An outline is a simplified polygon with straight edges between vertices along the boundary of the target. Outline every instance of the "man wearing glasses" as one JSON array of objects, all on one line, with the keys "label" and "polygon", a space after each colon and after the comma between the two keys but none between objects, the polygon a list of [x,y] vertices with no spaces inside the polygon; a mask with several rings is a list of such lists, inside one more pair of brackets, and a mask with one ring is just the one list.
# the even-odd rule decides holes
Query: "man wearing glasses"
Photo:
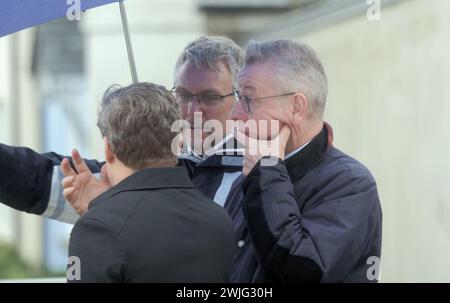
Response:
[{"label": "man wearing glasses", "polygon": [[[257,155],[246,152],[243,167],[244,176],[239,178],[227,198],[241,202],[251,240],[260,265],[252,280],[257,281],[296,282],[374,282],[378,280],[379,261],[381,250],[382,213],[375,181],[368,169],[356,160],[343,153],[332,145],[333,137],[331,129],[323,120],[327,89],[327,78],[323,67],[312,48],[286,39],[261,43],[251,41],[247,47],[244,68],[240,71],[239,84],[240,101],[230,115],[231,119],[246,121],[276,121],[280,124],[277,132],[258,131],[253,133],[237,131],[237,139],[250,145],[261,138],[268,138],[270,144],[279,141]],[[263,159],[267,157],[273,157],[276,165],[264,165]]]},{"label": "man wearing glasses", "polygon": [[[0,144],[0,201],[13,208],[67,223],[75,223],[81,215],[87,211],[90,202],[112,186],[103,179],[88,178],[90,189],[83,199],[76,199],[70,204],[64,199],[60,181],[64,178],[61,169],[67,174],[72,170],[66,165],[60,166],[65,156],[54,153],[39,154],[31,149]],[[228,116],[236,102],[235,89],[238,83],[238,74],[243,62],[243,50],[231,40],[223,37],[200,37],[187,45],[180,55],[175,67],[173,92],[178,101],[182,118],[188,120],[194,126],[194,116],[201,114],[202,122],[216,120],[225,126]],[[242,156],[237,153],[225,154],[219,149],[216,154],[205,157],[202,151],[196,152],[188,146],[188,151],[179,155],[179,163],[184,166],[196,187],[223,207],[232,183],[242,173]],[[83,160],[75,149],[72,154],[72,162],[79,174],[99,173],[103,163],[93,160]],[[241,232],[246,228],[239,205],[230,205],[230,209],[236,210],[232,216],[235,230]],[[249,262],[236,255],[234,263],[246,269],[250,277],[257,267],[257,261],[253,254]],[[241,277],[238,271],[230,279],[236,282],[250,282],[251,278]],[[238,236],[234,246],[239,247],[240,240]],[[208,132],[202,133],[202,138],[209,136]],[[90,170],[85,171],[83,161]],[[224,135],[228,129],[223,129]]]},{"label": "man wearing glasses", "polygon": [[[333,147],[331,128],[322,121],[327,91],[327,81],[322,65],[311,48],[286,40],[263,43],[250,43],[247,50],[246,63],[239,77],[239,102],[235,103],[232,93],[237,84],[239,68],[242,63],[238,48],[225,52],[229,55],[211,61],[212,54],[223,48],[223,44],[211,38],[202,38],[190,44],[180,56],[175,69],[175,93],[179,101],[182,115],[187,121],[194,122],[195,113],[202,113],[202,123],[212,119],[221,120],[226,134],[232,130],[225,128],[227,116],[234,120],[280,122],[279,130],[266,132],[237,132],[236,137],[241,141],[279,138],[279,144],[268,154],[246,154],[243,164],[238,151],[231,154],[220,150],[208,158],[193,151],[178,157],[187,169],[195,185],[217,203],[225,207],[232,218],[236,236],[236,245],[239,249],[234,261],[231,282],[244,282],[278,281],[283,282],[312,281],[335,282],[369,282],[377,280],[369,261],[379,258],[381,247],[381,211],[375,182],[367,169],[358,162]],[[44,192],[48,190],[51,177],[41,182],[32,192],[44,201],[38,210],[34,201],[28,197],[22,209],[39,214],[50,207]],[[72,204],[81,214],[97,193],[89,197],[71,198]],[[262,166],[262,156],[274,156],[277,160],[273,166]],[[12,191],[0,184],[0,199]],[[41,159],[42,155],[31,153],[26,160]],[[99,164],[87,162],[95,171],[99,171]],[[76,162],[81,159],[76,153]],[[17,173],[10,167],[10,173]]]},{"label": "man wearing glasses", "polygon": [[[200,37],[187,45],[180,55],[175,67],[174,79],[175,85],[173,91],[176,96],[180,106],[182,119],[189,121],[194,127],[194,115],[201,116],[202,121],[217,120],[224,125],[236,101],[234,91],[237,86],[238,74],[243,62],[243,50],[231,40],[223,37]],[[0,144],[0,201],[13,208],[68,223],[73,223],[80,217],[64,199],[60,185],[62,177],[60,164],[64,157],[55,153],[39,154],[30,149],[21,147],[14,147]],[[222,206],[230,185],[241,171],[242,158],[229,162],[226,170],[221,170],[222,164],[216,158],[205,162],[201,150],[198,154],[190,150],[186,153],[182,153],[179,158],[185,164],[195,184],[206,184],[199,188],[214,198],[216,190],[220,192],[215,200]],[[92,172],[100,172],[101,163],[94,161],[86,161],[87,165]],[[203,169],[208,170],[214,170],[214,174],[205,178],[209,182],[203,182]],[[74,204],[75,209],[81,213],[87,209],[87,204]],[[74,151],[74,158],[80,158],[78,152]],[[201,168],[193,170],[202,161]],[[101,192],[108,185],[102,184]],[[202,134],[202,138],[208,136],[207,132]]]}]

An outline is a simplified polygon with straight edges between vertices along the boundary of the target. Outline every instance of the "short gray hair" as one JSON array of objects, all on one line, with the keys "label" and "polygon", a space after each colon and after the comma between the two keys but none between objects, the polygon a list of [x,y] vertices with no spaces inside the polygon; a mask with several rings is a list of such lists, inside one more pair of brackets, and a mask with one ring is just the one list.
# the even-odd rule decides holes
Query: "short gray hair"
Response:
[{"label": "short gray hair", "polygon": [[176,163],[176,157],[171,150],[171,143],[176,134],[171,131],[172,123],[181,118],[178,105],[171,93],[163,87],[150,83],[138,83],[123,87],[116,85],[112,86],[105,92],[99,112],[97,124],[103,136],[107,138],[112,151],[120,161],[130,168],[140,170],[153,163]]},{"label": "short gray hair", "polygon": [[277,68],[278,79],[284,90],[293,90],[302,92],[308,99],[310,116],[316,118],[322,118],[324,112],[328,89],[327,77],[324,68],[315,51],[308,45],[290,40],[279,40],[264,42],[257,42],[252,40],[247,44],[245,63],[251,64],[257,61],[262,61],[271,59],[275,64]]},{"label": "short gray hair", "polygon": [[178,58],[175,68],[174,75],[174,79],[176,79],[179,70],[182,65],[187,62],[194,64],[196,68],[200,69],[203,68],[207,68],[211,70],[218,71],[218,64],[222,62],[226,65],[231,75],[233,86],[237,89],[239,72],[244,60],[244,52],[235,42],[228,38],[219,36],[202,36],[187,45]]}]

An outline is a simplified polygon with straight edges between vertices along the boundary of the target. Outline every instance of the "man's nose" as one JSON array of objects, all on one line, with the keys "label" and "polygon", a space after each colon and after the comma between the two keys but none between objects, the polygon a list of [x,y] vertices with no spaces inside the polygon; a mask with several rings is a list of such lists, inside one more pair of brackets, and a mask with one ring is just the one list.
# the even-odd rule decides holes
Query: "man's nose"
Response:
[{"label": "man's nose", "polygon": [[193,98],[191,102],[189,104],[188,111],[190,115],[194,115],[194,113],[199,112],[203,112],[203,104],[198,101],[198,97],[197,96],[193,96]]},{"label": "man's nose", "polygon": [[241,120],[245,122],[248,120],[248,113],[245,111],[241,102],[236,102],[234,106],[231,111],[230,115],[230,119],[233,120]]}]

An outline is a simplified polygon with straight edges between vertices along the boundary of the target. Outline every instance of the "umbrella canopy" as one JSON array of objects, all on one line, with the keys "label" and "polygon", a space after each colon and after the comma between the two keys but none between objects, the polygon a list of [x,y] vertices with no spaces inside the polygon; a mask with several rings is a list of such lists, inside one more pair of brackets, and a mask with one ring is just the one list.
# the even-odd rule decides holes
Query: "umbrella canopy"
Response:
[{"label": "umbrella canopy", "polygon": [[81,9],[85,10],[107,4],[120,1],[120,0],[76,0],[71,1],[63,0],[0,0],[0,37],[31,27],[56,19],[61,18],[66,16],[68,10],[78,1],[80,1]]},{"label": "umbrella canopy", "polygon": [[0,0],[0,37],[8,35],[27,28],[31,27],[60,18],[66,17],[69,11],[79,2],[81,11],[119,1],[123,28],[133,82],[137,82],[137,76],[129,34],[125,10],[122,0]]}]

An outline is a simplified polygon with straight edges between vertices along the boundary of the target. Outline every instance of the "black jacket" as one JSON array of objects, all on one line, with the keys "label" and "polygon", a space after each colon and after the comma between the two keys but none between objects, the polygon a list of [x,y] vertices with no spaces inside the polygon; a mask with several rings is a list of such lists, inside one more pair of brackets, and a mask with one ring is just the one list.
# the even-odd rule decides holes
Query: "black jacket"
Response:
[{"label": "black jacket", "polygon": [[[285,161],[279,161],[277,165],[264,167],[258,164],[247,177],[242,175],[235,180],[228,192],[224,207],[232,218],[235,231],[235,245],[238,249],[233,264],[231,282],[377,282],[374,278],[379,271],[382,230],[382,213],[375,180],[367,168],[359,162],[332,146],[333,137],[331,127],[325,124],[323,130],[303,149]],[[230,173],[243,169],[238,165],[240,156],[225,156],[215,155],[195,165],[190,161],[184,161],[195,185],[208,196],[213,197],[224,173]]]},{"label": "black jacket", "polygon": [[[222,195],[226,200],[224,206],[232,218],[235,235],[234,247],[238,247],[232,267],[231,282],[272,281],[348,281],[370,282],[368,272],[372,267],[369,257],[380,257],[382,214],[375,182],[369,171],[360,163],[332,146],[329,138],[331,129],[325,128],[302,150],[291,158],[271,168],[256,167],[244,185],[245,178],[241,175]],[[26,148],[12,147],[0,144],[0,201],[14,208],[60,220],[62,216],[70,207],[65,204],[61,194],[59,172],[58,166],[62,157],[53,153],[38,154]],[[235,155],[214,155],[203,161],[189,156],[181,159],[180,164],[184,165],[197,188],[211,198],[215,199],[226,174],[239,173],[242,169],[242,157]],[[265,202],[266,208],[258,208],[262,201],[274,201],[287,207],[284,216],[269,215],[271,202]],[[279,188],[279,199],[270,199],[271,188],[262,188],[265,195],[254,195],[260,188],[260,184],[271,184]],[[271,221],[285,223],[296,231],[288,238],[285,229],[270,230]],[[100,171],[100,164],[95,161],[86,161],[92,171]],[[56,205],[50,211],[49,197],[59,195]],[[253,236],[260,251],[258,255],[253,244]],[[269,222],[257,219],[266,214]],[[258,230],[262,230],[264,237],[258,237]],[[274,249],[275,255],[268,254],[269,249]],[[249,194],[244,201],[244,191]],[[302,251],[307,246],[310,250]],[[248,229],[247,221],[251,223]],[[243,205],[246,211],[244,216]]]},{"label": "black jacket", "polygon": [[375,181],[368,169],[360,163],[332,146],[332,137],[331,128],[324,126],[323,130],[302,150],[285,161],[279,160],[275,166],[261,166],[261,161],[256,165],[246,178],[242,177],[236,180],[231,189],[225,206],[231,214],[237,228],[237,221],[242,221],[236,234],[241,240],[242,245],[233,266],[231,279],[235,281],[272,282],[376,282],[381,251],[382,221],[382,212]]},{"label": "black jacket", "polygon": [[79,219],[72,230],[68,255],[80,258],[81,282],[228,282],[233,254],[233,232],[231,222],[225,210],[199,192],[189,179],[184,168],[147,168],[132,175],[100,196],[90,204],[88,212]]}]

